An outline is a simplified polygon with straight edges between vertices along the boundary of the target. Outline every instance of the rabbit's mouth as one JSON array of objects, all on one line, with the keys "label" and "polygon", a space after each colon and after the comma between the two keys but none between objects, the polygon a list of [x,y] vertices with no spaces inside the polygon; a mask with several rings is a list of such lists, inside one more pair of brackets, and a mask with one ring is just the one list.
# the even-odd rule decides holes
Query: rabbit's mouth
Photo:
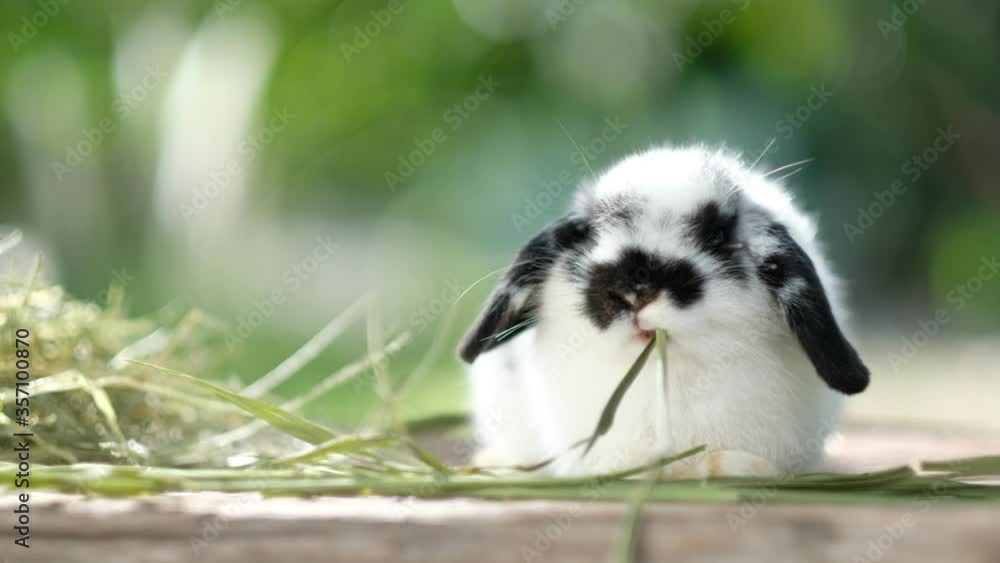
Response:
[{"label": "rabbit's mouth", "polygon": [[648,342],[652,339],[654,335],[654,331],[646,329],[641,326],[637,316],[632,316],[632,328],[634,329],[635,335],[637,339],[643,342]]}]

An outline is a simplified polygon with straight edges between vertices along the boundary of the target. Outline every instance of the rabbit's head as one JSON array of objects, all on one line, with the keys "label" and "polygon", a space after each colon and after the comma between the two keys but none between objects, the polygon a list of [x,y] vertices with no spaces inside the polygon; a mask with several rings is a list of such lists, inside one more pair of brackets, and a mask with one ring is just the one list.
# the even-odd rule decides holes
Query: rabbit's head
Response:
[{"label": "rabbit's head", "polygon": [[610,338],[649,339],[653,330],[664,329],[674,345],[698,348],[700,343],[754,330],[777,330],[792,333],[822,379],[832,388],[850,395],[867,387],[869,372],[842,333],[822,279],[831,279],[814,258],[813,224],[795,208],[786,193],[763,174],[753,172],[730,154],[699,148],[654,150],[626,158],[583,189],[569,213],[531,240],[522,249],[459,350],[462,358],[469,362],[545,317],[581,318]]}]

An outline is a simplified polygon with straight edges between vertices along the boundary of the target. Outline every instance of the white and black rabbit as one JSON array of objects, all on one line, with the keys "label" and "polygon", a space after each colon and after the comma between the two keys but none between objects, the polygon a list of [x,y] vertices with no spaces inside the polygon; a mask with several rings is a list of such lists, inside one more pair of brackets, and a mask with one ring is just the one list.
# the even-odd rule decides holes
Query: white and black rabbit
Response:
[{"label": "white and black rabbit", "polygon": [[[678,477],[735,474],[771,475],[810,470],[820,458],[823,442],[834,426],[843,395],[861,392],[869,383],[869,372],[839,327],[846,317],[837,282],[815,240],[815,224],[797,208],[781,186],[726,152],[696,147],[679,149],[661,148],[628,157],[581,189],[570,211],[524,245],[462,344],[459,355],[469,364],[476,433],[480,440],[476,463],[493,466],[523,465],[558,456],[544,471],[558,475],[590,474],[625,469],[703,444],[707,452],[687,463],[668,466],[667,473]],[[658,380],[657,362],[649,361],[620,404],[613,426],[584,457],[573,446],[590,435],[613,390],[658,328],[667,332],[667,389]]]}]

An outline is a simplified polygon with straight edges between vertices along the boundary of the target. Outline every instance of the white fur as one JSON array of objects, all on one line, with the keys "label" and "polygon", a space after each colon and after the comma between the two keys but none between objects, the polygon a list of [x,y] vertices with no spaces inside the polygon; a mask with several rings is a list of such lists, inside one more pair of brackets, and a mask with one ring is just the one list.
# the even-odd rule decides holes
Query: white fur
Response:
[{"label": "white fur", "polygon": [[[708,276],[705,297],[683,311],[662,297],[641,311],[639,321],[643,329],[665,328],[668,333],[668,377],[669,417],[666,428],[657,428],[657,365],[650,360],[620,405],[613,427],[584,458],[574,445],[591,434],[613,390],[645,345],[626,321],[617,321],[602,332],[581,313],[581,290],[567,278],[564,260],[555,266],[543,286],[539,321],[507,343],[483,354],[471,366],[472,395],[477,434],[482,442],[476,462],[494,466],[527,464],[558,456],[544,471],[558,475],[590,474],[624,469],[702,444],[715,454],[701,456],[694,464],[674,466],[675,476],[700,476],[723,473],[769,474],[808,471],[818,461],[824,440],[835,425],[842,397],[819,378],[764,287],[751,275],[751,289],[736,290],[732,280]],[[711,199],[718,200],[735,187],[742,195],[740,238],[753,255],[766,255],[768,238],[755,236],[754,208],[781,222],[813,261],[839,321],[846,321],[837,283],[815,239],[816,229],[781,186],[726,153],[699,148],[655,149],[625,159],[598,178],[581,198],[590,202],[619,196],[644,200],[641,217],[631,228],[611,224],[603,226],[586,261],[612,260],[624,245],[636,245],[662,255],[690,259],[704,271],[720,266],[681,235],[679,221],[672,221]]]}]

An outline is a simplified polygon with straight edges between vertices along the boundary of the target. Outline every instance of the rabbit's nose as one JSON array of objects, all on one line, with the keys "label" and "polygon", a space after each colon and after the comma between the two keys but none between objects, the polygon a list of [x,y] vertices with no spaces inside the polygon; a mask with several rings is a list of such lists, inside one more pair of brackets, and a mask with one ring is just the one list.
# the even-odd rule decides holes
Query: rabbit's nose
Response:
[{"label": "rabbit's nose", "polygon": [[630,301],[633,311],[637,314],[656,299],[659,292],[643,287],[639,287],[635,292]]},{"label": "rabbit's nose", "polygon": [[628,306],[628,309],[632,312],[634,316],[638,315],[643,309],[655,300],[655,295],[651,295],[640,291],[631,291],[621,295],[621,297]]},{"label": "rabbit's nose", "polygon": [[632,320],[635,327],[640,330],[645,331],[653,330],[655,328],[655,323],[650,312],[647,308],[648,302],[640,307],[634,310]]},{"label": "rabbit's nose", "polygon": [[634,316],[638,317],[643,311],[653,300],[635,300],[632,304],[632,308]]},{"label": "rabbit's nose", "polygon": [[649,326],[633,317],[633,327],[637,338],[642,341],[647,342],[654,336],[654,329],[649,327]]}]

